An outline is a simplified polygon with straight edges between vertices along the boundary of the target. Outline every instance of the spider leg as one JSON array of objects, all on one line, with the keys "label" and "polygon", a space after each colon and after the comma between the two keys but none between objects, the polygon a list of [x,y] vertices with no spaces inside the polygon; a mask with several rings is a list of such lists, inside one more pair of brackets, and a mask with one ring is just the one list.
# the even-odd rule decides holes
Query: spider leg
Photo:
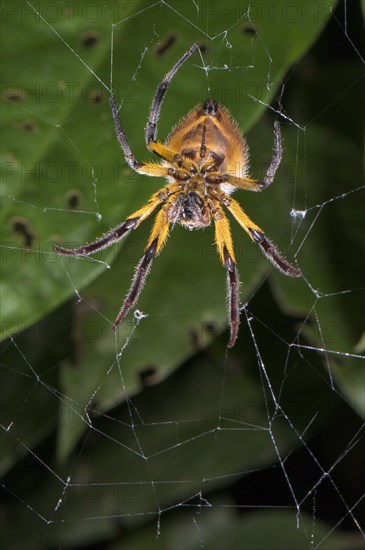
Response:
[{"label": "spider leg", "polygon": [[[145,136],[147,147],[161,157],[171,162],[177,153],[170,150],[163,145],[156,141],[157,122],[163,100],[169,84],[171,80],[186,60],[199,48],[198,44],[194,44],[177,62],[174,66],[165,76],[162,82],[158,87],[150,109],[149,119],[146,128]],[[115,126],[116,135],[127,162],[132,169],[138,173],[149,175],[149,176],[166,177],[167,173],[167,169],[162,166],[159,170],[154,164],[151,168],[152,163],[144,164],[137,161],[128,143],[127,137],[121,124],[118,108],[112,95],[110,96],[110,103]]]},{"label": "spider leg", "polygon": [[214,210],[215,238],[218,250],[221,260],[227,271],[227,297],[230,332],[230,337],[228,347],[233,347],[237,338],[240,321],[239,296],[239,277],[234,254],[232,237],[230,231],[229,222],[220,206],[216,206]]},{"label": "spider leg", "polygon": [[155,177],[163,177],[165,178],[169,176],[169,168],[158,163],[154,162],[149,162],[141,165],[139,169],[139,173],[145,175]]},{"label": "spider leg", "polygon": [[157,214],[144,254],[137,267],[129,290],[111,330],[115,331],[118,326],[137,302],[151,268],[154,257],[158,255],[163,247],[168,236],[169,228],[169,222],[168,211],[170,204],[166,203]]},{"label": "spider leg", "polygon": [[272,182],[275,176],[277,169],[280,164],[282,157],[282,149],[280,125],[278,121],[275,121],[274,126],[274,154],[263,181],[261,182],[251,178],[243,178],[228,173],[221,176],[222,180],[217,183],[228,183],[240,189],[257,192],[266,189]]},{"label": "spider leg", "polygon": [[[110,100],[115,127],[116,135],[128,165],[137,173],[155,177],[168,177],[168,168],[155,162],[139,163],[136,159],[130,148],[126,135],[121,125],[118,108],[113,97],[111,97]],[[178,153],[168,148],[160,142],[156,141],[147,145],[149,149],[160,157],[173,164],[178,154]]]},{"label": "spider leg", "polygon": [[148,122],[146,128],[145,136],[147,147],[152,142],[156,142],[157,122],[159,117],[161,106],[169,84],[173,77],[184,63],[199,47],[196,42],[177,62],[165,76],[163,80],[158,87],[151,105]]},{"label": "spider leg", "polygon": [[111,106],[112,114],[115,126],[116,135],[127,162],[132,169],[138,173],[140,173],[140,168],[144,165],[138,162],[132,152],[128,142],[127,137],[121,125],[118,108],[112,95],[109,100]]},{"label": "spider leg", "polygon": [[134,229],[144,220],[163,202],[167,200],[169,190],[169,186],[155,193],[154,193],[146,205],[129,216],[126,221],[112,229],[102,237],[91,243],[84,245],[79,248],[69,249],[57,246],[54,246],[54,251],[61,255],[70,256],[87,256],[98,252],[116,243]]},{"label": "spider leg", "polygon": [[232,185],[237,188],[245,190],[257,192],[262,190],[266,187],[263,183],[251,178],[243,178],[231,175],[232,174],[223,174],[221,183],[228,183]]},{"label": "spider leg", "polygon": [[158,141],[153,141],[155,142],[150,142],[148,145],[148,149],[157,155],[161,158],[172,164],[176,161],[179,156],[179,153],[167,147],[163,144]]},{"label": "spider leg", "polygon": [[281,133],[280,124],[277,120],[274,123],[274,154],[272,158],[271,162],[266,173],[266,175],[261,185],[262,186],[260,190],[262,190],[270,186],[275,176],[277,169],[280,164],[282,157],[282,152]]},{"label": "spider leg", "polygon": [[237,201],[230,198],[229,204],[226,204],[227,208],[236,220],[247,233],[254,242],[258,243],[265,256],[270,260],[275,267],[287,276],[296,277],[300,277],[302,274],[301,270],[292,266],[283,256],[277,248],[265,235],[262,229],[253,222],[246,214]]}]

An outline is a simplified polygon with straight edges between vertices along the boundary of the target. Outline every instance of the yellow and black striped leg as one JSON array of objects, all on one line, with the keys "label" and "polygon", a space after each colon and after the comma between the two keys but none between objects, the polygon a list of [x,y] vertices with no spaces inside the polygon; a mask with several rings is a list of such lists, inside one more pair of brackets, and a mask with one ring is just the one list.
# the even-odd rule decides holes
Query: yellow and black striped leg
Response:
[{"label": "yellow and black striped leg", "polygon": [[239,277],[233,249],[233,244],[228,221],[220,207],[216,207],[214,214],[215,234],[216,243],[221,260],[227,271],[227,293],[228,313],[230,329],[230,337],[228,347],[233,347],[237,338],[240,321],[239,294]]},{"label": "yellow and black striped leg", "polygon": [[295,277],[299,277],[303,274],[300,269],[293,266],[287,261],[277,248],[265,235],[261,228],[254,223],[246,214],[238,203],[234,199],[230,199],[230,203],[226,206],[236,220],[246,232],[247,232],[251,239],[259,245],[262,251],[275,267],[287,276]]},{"label": "yellow and black striped leg", "polygon": [[57,246],[54,246],[54,251],[61,255],[68,256],[87,256],[98,252],[112,245],[120,240],[139,225],[144,220],[163,202],[166,201],[169,194],[169,186],[155,193],[152,196],[146,205],[132,214],[120,225],[111,230],[101,238],[91,243],[82,246],[78,248],[69,249]]},{"label": "yellow and black striped leg", "polygon": [[165,204],[157,215],[152,231],[145,249],[145,253],[137,266],[130,288],[112,328],[114,332],[119,325],[137,302],[151,268],[154,257],[158,255],[162,248],[168,236],[169,228],[168,210],[171,204]]}]

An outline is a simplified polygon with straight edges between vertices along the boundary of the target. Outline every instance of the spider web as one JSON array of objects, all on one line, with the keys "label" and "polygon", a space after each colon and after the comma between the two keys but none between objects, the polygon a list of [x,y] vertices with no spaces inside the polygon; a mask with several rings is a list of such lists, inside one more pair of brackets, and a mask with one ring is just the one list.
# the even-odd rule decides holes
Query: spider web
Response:
[{"label": "spider web", "polygon": [[[23,176],[12,172],[11,144],[4,146],[3,194],[4,223],[13,233],[1,246],[4,270],[25,305],[16,328],[30,327],[4,340],[2,351],[2,448],[4,543],[24,547],[78,546],[112,541],[128,548],[170,547],[320,548],[362,547],[365,538],[363,465],[364,447],[364,350],[362,262],[364,227],[358,214],[364,186],[350,121],[353,102],[364,74],[364,60],[358,41],[353,4],[311,2],[311,17],[330,41],[341,40],[338,57],[350,64],[337,67],[331,55],[319,66],[323,36],[303,50],[304,59],[278,66],[276,43],[265,30],[265,20],[278,30],[284,24],[297,28],[304,19],[301,2],[158,2],[134,4],[92,2],[79,6],[58,2],[3,4],[4,44],[13,38],[5,25],[18,16],[25,32],[34,22],[48,48],[31,51],[29,65],[53,74],[46,87],[34,88],[30,107],[21,94],[32,95],[27,84],[4,83],[5,103],[16,114],[11,127],[33,134],[32,150],[49,148],[47,168],[29,192],[17,193]],[[137,309],[115,337],[109,330],[148,236],[149,224],[130,235],[119,252],[113,249],[93,258],[59,259],[47,245],[51,240],[77,245],[93,239],[140,207],[161,183],[131,174],[118,153],[108,106],[109,92],[115,90],[130,143],[138,159],[145,160],[143,129],[154,90],[174,61],[196,40],[207,47],[188,62],[170,85],[159,125],[160,140],[186,111],[210,94],[227,106],[242,127],[247,125],[253,176],[262,176],[272,148],[274,119],[281,120],[284,144],[284,159],[273,186],[263,194],[236,193],[237,200],[303,270],[303,280],[288,280],[273,271],[236,226],[232,228],[243,286],[240,335],[236,347],[228,352],[224,295],[224,271],[215,256],[212,233],[173,229],[164,253],[156,260]],[[67,90],[70,109],[65,117],[51,93],[56,89]],[[315,74],[321,83],[316,100],[307,100]],[[13,332],[15,322],[8,322],[8,306],[3,310],[5,334]],[[329,82],[336,74],[342,85],[330,86],[318,67],[327,69]],[[242,56],[237,43],[237,31],[245,40]],[[67,61],[70,78],[65,82],[62,55]],[[54,131],[47,141],[41,136],[44,127]],[[43,105],[51,103],[57,108],[51,114]]]}]

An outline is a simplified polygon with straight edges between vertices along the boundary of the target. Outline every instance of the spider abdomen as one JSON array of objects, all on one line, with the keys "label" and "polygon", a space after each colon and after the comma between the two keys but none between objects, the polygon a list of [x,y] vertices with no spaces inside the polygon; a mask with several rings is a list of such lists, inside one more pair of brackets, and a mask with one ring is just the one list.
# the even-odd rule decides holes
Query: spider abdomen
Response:
[{"label": "spider abdomen", "polygon": [[214,100],[207,100],[190,111],[176,126],[166,141],[167,147],[180,152],[196,164],[198,168],[210,161],[216,170],[223,174],[229,173],[238,177],[247,177],[249,168],[248,163],[249,152],[246,142],[235,121],[227,109]]}]

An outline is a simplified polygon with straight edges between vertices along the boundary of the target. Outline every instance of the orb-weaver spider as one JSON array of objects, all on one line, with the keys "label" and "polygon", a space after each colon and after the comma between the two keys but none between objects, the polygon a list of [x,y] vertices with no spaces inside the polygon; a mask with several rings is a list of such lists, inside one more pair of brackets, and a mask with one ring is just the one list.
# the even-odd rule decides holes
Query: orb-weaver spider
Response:
[{"label": "orb-weaver spider", "polygon": [[147,148],[163,160],[159,163],[139,163],[133,155],[120,121],[118,109],[113,96],[110,100],[117,138],[129,166],[137,173],[155,177],[165,177],[169,183],[152,195],[146,205],[132,214],[122,223],[94,242],[75,249],[67,249],[57,246],[53,247],[57,253],[68,256],[86,256],[97,252],[117,242],[137,227],[160,206],[143,256],[138,265],[129,290],[113,326],[114,331],[136,303],[144,285],[154,257],[159,254],[167,239],[170,224],[178,223],[191,230],[208,226],[213,218],[215,229],[215,238],[220,258],[227,271],[227,286],[230,332],[229,347],[233,346],[237,338],[239,323],[239,278],[229,224],[223,209],[225,207],[269,259],[275,267],[288,276],[301,277],[301,270],[289,264],[260,228],[245,213],[239,204],[230,195],[236,188],[252,191],[261,191],[271,185],[282,156],[280,125],[276,121],[274,127],[274,155],[262,183],[248,177],[248,147],[236,123],[227,110],[213,99],[208,99],[189,112],[173,130],[164,145],[157,140],[157,123],[162,102],[171,80],[183,64],[199,46],[195,43],[177,62],[166,75],[156,91],[150,110],[145,136]]}]

